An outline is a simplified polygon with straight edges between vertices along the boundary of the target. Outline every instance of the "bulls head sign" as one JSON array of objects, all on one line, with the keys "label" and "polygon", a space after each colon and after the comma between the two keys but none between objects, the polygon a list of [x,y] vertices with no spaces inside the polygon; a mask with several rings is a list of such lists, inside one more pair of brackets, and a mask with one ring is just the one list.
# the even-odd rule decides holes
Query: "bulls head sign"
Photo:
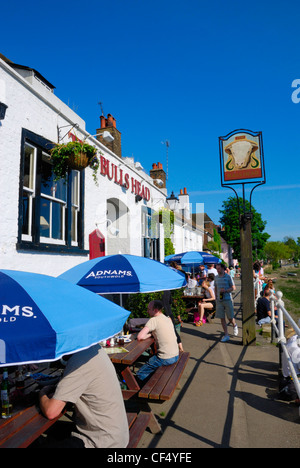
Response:
[{"label": "bulls head sign", "polygon": [[262,151],[261,132],[254,132],[238,130],[219,138],[220,148],[220,156],[222,180],[224,184],[237,181],[244,182],[250,180],[252,181],[264,179],[264,175]]}]

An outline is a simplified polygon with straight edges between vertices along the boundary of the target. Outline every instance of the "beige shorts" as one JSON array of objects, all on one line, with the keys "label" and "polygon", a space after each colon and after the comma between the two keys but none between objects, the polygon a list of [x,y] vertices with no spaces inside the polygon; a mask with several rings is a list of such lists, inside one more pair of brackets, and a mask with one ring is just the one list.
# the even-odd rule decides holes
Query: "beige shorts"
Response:
[{"label": "beige shorts", "polygon": [[215,317],[221,319],[225,319],[225,315],[227,316],[228,320],[232,320],[234,317],[234,309],[233,304],[231,300],[227,301],[217,301],[216,304],[216,312]]}]

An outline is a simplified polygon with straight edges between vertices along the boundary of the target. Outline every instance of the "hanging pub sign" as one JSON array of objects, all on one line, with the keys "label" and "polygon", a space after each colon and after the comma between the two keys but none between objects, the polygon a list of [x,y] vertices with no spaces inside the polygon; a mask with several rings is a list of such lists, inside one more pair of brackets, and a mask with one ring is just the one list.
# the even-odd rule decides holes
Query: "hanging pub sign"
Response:
[{"label": "hanging pub sign", "polygon": [[256,183],[257,181],[264,182],[265,178],[264,163],[262,141],[262,136],[261,132],[254,132],[247,130],[236,130],[223,137],[219,137],[220,161],[222,185],[226,185],[240,183]]}]

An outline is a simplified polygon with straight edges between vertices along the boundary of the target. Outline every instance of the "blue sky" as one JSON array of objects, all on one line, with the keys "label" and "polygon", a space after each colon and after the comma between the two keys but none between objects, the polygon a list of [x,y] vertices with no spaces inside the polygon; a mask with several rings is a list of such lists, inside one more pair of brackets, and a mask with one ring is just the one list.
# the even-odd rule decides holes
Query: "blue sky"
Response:
[{"label": "blue sky", "polygon": [[300,1],[254,0],[250,3],[231,0],[187,0],[183,2],[176,0],[115,0],[110,2],[69,0],[48,2],[15,0],[1,5],[2,33],[0,52],[16,63],[35,68],[56,87],[55,94],[77,112],[87,122],[87,130],[93,135],[100,126],[100,100],[103,104],[104,114],[110,113],[117,119],[117,127],[122,133],[122,156],[134,156],[148,172],[154,162],[161,162],[166,169],[166,146],[161,143],[169,140],[168,193],[186,187],[195,210],[197,203],[204,203],[206,211],[217,225],[223,201],[233,194],[232,190],[221,187],[220,179],[218,137],[240,128],[262,131],[264,147],[267,184],[254,190],[252,202],[267,223],[266,231],[271,235],[271,240],[281,240],[287,235],[296,238],[300,235],[300,138],[300,104],[292,102],[292,82],[300,77]]}]

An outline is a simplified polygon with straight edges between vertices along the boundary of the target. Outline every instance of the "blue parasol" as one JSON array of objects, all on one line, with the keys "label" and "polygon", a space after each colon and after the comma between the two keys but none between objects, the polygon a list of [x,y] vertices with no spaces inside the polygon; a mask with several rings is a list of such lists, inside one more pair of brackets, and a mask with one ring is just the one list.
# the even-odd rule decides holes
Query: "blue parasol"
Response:
[{"label": "blue parasol", "polygon": [[102,294],[116,293],[120,294],[127,293],[145,293],[165,290],[178,289],[186,285],[186,280],[184,275],[176,270],[172,269],[157,261],[147,258],[131,255],[122,255],[120,254],[101,257],[85,262],[74,267],[59,276],[59,277],[97,293]]},{"label": "blue parasol", "polygon": [[182,265],[211,264],[218,264],[223,262],[220,259],[206,252],[198,251],[189,251],[191,252],[186,252],[172,255],[165,257],[165,263],[169,263],[173,261]]},{"label": "blue parasol", "polygon": [[103,298],[60,279],[34,273],[6,270],[0,270],[0,366],[53,361],[58,359],[62,356],[87,348],[118,333],[122,328],[130,313],[124,309]]}]

